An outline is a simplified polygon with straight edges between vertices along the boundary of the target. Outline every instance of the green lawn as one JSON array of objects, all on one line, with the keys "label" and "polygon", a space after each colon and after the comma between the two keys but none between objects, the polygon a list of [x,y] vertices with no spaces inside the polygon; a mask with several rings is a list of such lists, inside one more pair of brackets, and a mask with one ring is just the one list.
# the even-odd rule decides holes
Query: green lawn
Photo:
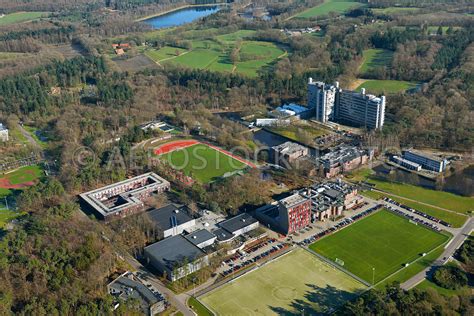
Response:
[{"label": "green lawn", "polygon": [[417,83],[405,81],[397,80],[367,80],[355,89],[359,91],[362,87],[366,89],[367,93],[376,94],[387,94],[403,92],[409,89],[416,87]]},{"label": "green lawn", "polygon": [[426,253],[445,242],[448,237],[419,225],[412,224],[406,219],[388,211],[382,210],[347,227],[340,231],[312,244],[309,248],[332,260],[339,259],[344,260],[344,267],[361,278],[372,283],[374,277],[375,284],[391,274],[401,269],[405,263],[410,263],[419,258],[421,253]]},{"label": "green lawn", "polygon": [[216,36],[217,39],[223,42],[227,43],[232,44],[238,40],[242,40],[252,36],[257,32],[253,30],[240,30],[233,33],[232,33],[221,35]]},{"label": "green lawn", "polygon": [[330,12],[334,12],[340,14],[350,10],[355,7],[362,6],[362,4],[358,2],[352,1],[328,0],[326,0],[321,4],[306,10],[300,13],[295,16],[297,18],[311,18],[329,14]]},{"label": "green lawn", "polygon": [[188,300],[188,304],[198,316],[213,316],[214,314],[206,308],[203,304],[193,297],[190,297]]},{"label": "green lawn", "polygon": [[453,290],[444,288],[439,286],[431,280],[426,279],[416,286],[416,288],[422,290],[426,290],[430,288],[435,290],[436,291],[440,294],[447,296],[462,295],[469,295],[470,291],[469,287],[462,288],[458,290]]},{"label": "green lawn", "polygon": [[183,171],[186,174],[191,176],[196,180],[202,183],[207,183],[225,175],[225,174],[245,169],[247,165],[204,144],[198,144],[178,150],[160,156],[161,159],[164,159],[174,167],[174,169]]},{"label": "green lawn", "polygon": [[8,14],[3,17],[0,18],[0,26],[5,25],[7,25],[17,23],[25,22],[37,19],[41,17],[47,16],[47,13],[43,12],[18,12],[14,13]]},{"label": "green lawn", "polygon": [[308,135],[313,141],[317,137],[327,134],[327,131],[312,126],[302,125],[288,125],[290,126],[279,127],[275,127],[267,128],[273,132],[295,141],[306,143],[305,139]]},{"label": "green lawn", "polygon": [[364,285],[342,272],[323,262],[312,254],[302,249],[296,249],[290,253],[253,271],[206,294],[198,299],[218,315],[298,315],[302,314],[309,315],[316,313],[325,314],[347,301],[354,298],[362,291],[366,289]]},{"label": "green lawn", "polygon": [[363,61],[360,67],[359,72],[363,75],[367,74],[373,71],[377,68],[382,67],[390,67],[393,56],[393,52],[389,50],[379,49],[369,49],[363,51]]},{"label": "green lawn", "polygon": [[417,186],[395,182],[389,182],[377,178],[371,177],[367,181],[370,183],[375,184],[377,189],[400,196],[400,197],[417,201],[428,204],[460,213],[465,214],[470,210],[474,210],[474,198],[456,195],[448,192],[432,190]]},{"label": "green lawn", "polygon": [[165,59],[178,57],[180,55],[186,52],[186,50],[185,49],[169,46],[164,46],[158,50],[154,49],[147,50],[145,53],[148,57],[155,61],[160,61]]}]

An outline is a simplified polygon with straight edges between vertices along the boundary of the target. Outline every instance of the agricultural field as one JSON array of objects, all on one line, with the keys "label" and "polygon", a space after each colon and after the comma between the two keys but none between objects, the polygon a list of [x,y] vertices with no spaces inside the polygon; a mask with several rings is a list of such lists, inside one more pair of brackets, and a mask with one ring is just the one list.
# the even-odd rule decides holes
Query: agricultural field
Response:
[{"label": "agricultural field", "polygon": [[[217,35],[210,39],[192,39],[189,50],[170,46],[166,46],[159,49],[147,49],[144,54],[154,61],[163,64],[168,64],[185,67],[199,69],[206,69],[212,71],[236,73],[252,77],[257,76],[259,70],[270,65],[287,53],[284,49],[271,42],[257,41],[248,40],[248,38],[256,32],[251,30],[241,30],[233,33]],[[235,47],[237,41],[241,41],[237,60],[232,61],[230,56]],[[184,38],[198,35],[192,35],[191,31],[184,34]]]},{"label": "agricultural field", "polygon": [[365,80],[362,84],[357,87],[356,90],[360,90],[361,88],[365,88],[368,93],[375,94],[391,94],[396,93],[403,92],[416,87],[417,83],[410,82],[406,81],[394,80]]},{"label": "agricultural field", "polygon": [[361,3],[353,1],[333,0],[326,0],[321,4],[306,10],[296,15],[295,18],[312,18],[321,16],[326,15],[332,12],[339,14],[345,13],[351,9],[362,5]]},{"label": "agricultural field", "polygon": [[283,315],[310,314],[316,312],[323,314],[329,313],[346,301],[354,298],[367,287],[343,272],[338,270],[319,259],[314,255],[302,249],[296,249],[289,253],[210,292],[198,299],[217,315],[271,315],[276,314]]},{"label": "agricultural field", "polygon": [[14,13],[8,14],[2,17],[0,17],[0,26],[18,23],[30,21],[43,17],[47,16],[47,13],[43,12],[18,12]]},{"label": "agricultural field", "polygon": [[403,268],[403,264],[410,263],[419,258],[422,253],[427,253],[447,241],[449,237],[413,223],[402,217],[386,210],[382,210],[361,220],[334,234],[324,238],[311,245],[310,249],[334,261],[339,259],[344,261],[344,268],[370,283],[377,283],[394,273]]},{"label": "agricultural field", "polygon": [[[185,174],[202,183],[208,183],[228,174],[243,170],[252,165],[237,157],[233,157],[229,154],[201,143],[194,141],[190,141],[189,144],[184,144],[181,147],[181,142],[175,142],[164,144],[155,151],[161,159],[165,161],[175,169],[184,172]],[[171,147],[173,143],[177,143],[177,146]],[[159,149],[169,147],[169,149],[163,150]]]},{"label": "agricultural field", "polygon": [[359,71],[362,76],[366,75],[371,72],[380,67],[385,67],[390,68],[393,56],[393,52],[389,50],[381,49],[369,49],[363,51],[363,61],[359,69]]}]

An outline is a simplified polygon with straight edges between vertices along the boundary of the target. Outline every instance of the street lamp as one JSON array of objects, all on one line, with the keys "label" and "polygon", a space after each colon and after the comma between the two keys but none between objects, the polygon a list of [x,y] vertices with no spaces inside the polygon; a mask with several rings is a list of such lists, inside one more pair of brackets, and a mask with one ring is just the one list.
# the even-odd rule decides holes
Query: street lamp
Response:
[{"label": "street lamp", "polygon": [[372,268],[373,272],[373,286],[375,284],[375,280],[374,282],[375,278],[375,267]]}]

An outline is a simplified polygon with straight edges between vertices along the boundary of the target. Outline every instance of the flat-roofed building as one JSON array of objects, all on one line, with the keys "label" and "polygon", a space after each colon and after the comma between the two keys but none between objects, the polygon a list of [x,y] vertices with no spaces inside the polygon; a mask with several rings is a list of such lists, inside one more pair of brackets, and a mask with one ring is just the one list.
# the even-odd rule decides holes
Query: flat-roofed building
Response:
[{"label": "flat-roofed building", "polygon": [[81,203],[84,208],[91,211],[100,218],[106,220],[110,220],[114,218],[122,218],[127,216],[144,210],[144,200],[153,194],[168,191],[170,188],[170,183],[154,173],[150,172],[139,176],[116,183],[94,190],[80,194]]},{"label": "flat-roofed building", "polygon": [[427,153],[412,149],[403,152],[403,158],[409,161],[419,164],[424,169],[436,172],[443,172],[446,168],[447,164],[447,160],[443,158]]},{"label": "flat-roofed building", "polygon": [[223,229],[236,236],[239,236],[251,231],[259,227],[259,222],[255,218],[250,215],[246,213],[242,213],[227,220],[221,221],[223,222],[218,223],[218,226]]},{"label": "flat-roofed building", "polygon": [[150,316],[157,315],[166,309],[166,303],[164,297],[159,293],[155,294],[147,287],[131,272],[126,272],[107,285],[109,294],[118,299],[118,304],[115,306],[118,307],[121,301],[125,301],[132,299],[138,302],[143,313]]},{"label": "flat-roofed building", "polygon": [[182,235],[171,236],[144,248],[144,253],[147,263],[151,265],[171,281],[175,281],[195,272],[209,265],[209,262],[207,254],[197,246]]},{"label": "flat-roofed building", "polygon": [[303,158],[309,155],[309,150],[308,148],[297,143],[288,141],[276,146],[271,147],[271,151],[272,161],[276,164],[286,167],[293,163],[298,159]]},{"label": "flat-roofed building", "polygon": [[189,209],[185,206],[181,206],[174,204],[169,204],[165,206],[157,209],[150,210],[147,214],[152,221],[157,227],[160,233],[160,238],[165,238],[177,235],[182,233],[187,230],[191,230],[196,224],[196,220],[192,217],[190,215]]},{"label": "flat-roofed building", "polygon": [[218,237],[214,234],[205,229],[201,229],[184,236],[186,239],[198,247],[202,249],[207,247],[213,245],[217,238]]},{"label": "flat-roofed building", "polygon": [[357,147],[345,145],[344,144],[333,148],[329,152],[322,156],[318,159],[319,167],[323,169],[324,175],[327,178],[331,178],[339,174],[350,171],[360,166],[368,163],[373,157],[374,152],[373,149],[361,149]]},{"label": "flat-roofed building", "polygon": [[391,157],[391,159],[392,161],[401,166],[410,170],[420,171],[422,168],[420,164],[416,163],[400,157],[398,156],[395,156]]}]

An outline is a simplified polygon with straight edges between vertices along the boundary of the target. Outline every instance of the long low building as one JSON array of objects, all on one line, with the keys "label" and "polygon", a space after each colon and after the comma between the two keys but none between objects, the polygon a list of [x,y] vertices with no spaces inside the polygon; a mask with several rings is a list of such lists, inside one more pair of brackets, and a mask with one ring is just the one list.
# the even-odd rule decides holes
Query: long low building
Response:
[{"label": "long low building", "polygon": [[403,157],[404,159],[420,165],[424,169],[440,173],[446,170],[447,164],[447,160],[443,158],[427,153],[416,150],[411,149],[404,152]]},{"label": "long low building", "polygon": [[84,209],[91,211],[100,218],[106,220],[110,220],[114,218],[122,218],[127,216],[144,210],[144,204],[143,200],[154,194],[170,190],[170,183],[166,180],[154,173],[150,172],[139,176],[116,183],[94,190],[80,194],[81,203]]},{"label": "long low building", "polygon": [[191,241],[181,235],[177,235],[172,237],[166,238],[158,242],[144,248],[144,253],[147,263],[151,265],[171,281],[175,281],[200,270],[209,265],[208,255]]}]

